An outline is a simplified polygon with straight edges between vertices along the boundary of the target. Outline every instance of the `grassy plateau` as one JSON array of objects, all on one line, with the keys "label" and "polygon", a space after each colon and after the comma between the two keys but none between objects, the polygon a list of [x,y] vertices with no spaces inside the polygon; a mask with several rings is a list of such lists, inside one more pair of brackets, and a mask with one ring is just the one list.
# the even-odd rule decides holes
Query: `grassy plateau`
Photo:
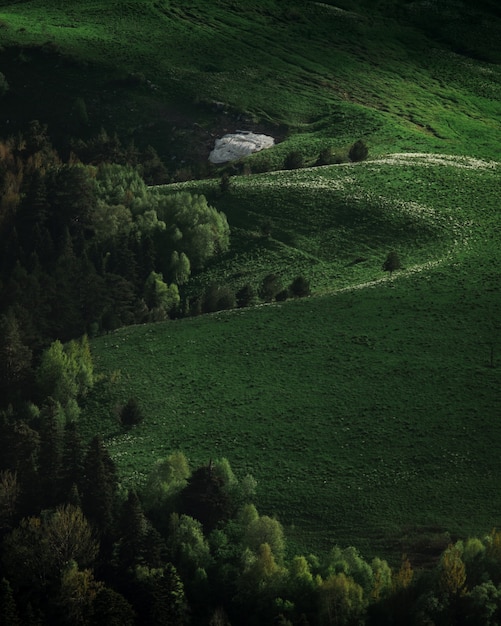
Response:
[{"label": "grassy plateau", "polygon": [[[265,275],[274,271],[286,285],[300,273],[310,281],[312,297],[123,329],[93,340],[92,348],[100,381],[86,401],[80,422],[86,435],[102,434],[119,468],[123,487],[141,484],[157,460],[181,449],[194,466],[225,456],[238,476],[251,472],[258,482],[257,505],[261,513],[276,515],[286,528],[292,551],[325,553],[333,544],[358,546],[367,557],[377,554],[397,563],[403,551],[422,564],[454,537],[483,534],[501,524],[501,364],[500,269],[501,13],[494,2],[463,3],[375,2],[256,2],[156,0],[30,1],[0,3],[0,68],[10,88],[0,101],[0,134],[15,132],[32,119],[40,119],[64,146],[76,133],[91,135],[103,127],[140,146],[153,145],[164,159],[218,175],[206,162],[216,136],[242,128],[275,135],[277,146],[248,158],[251,176],[232,176],[229,191],[220,192],[218,177],[160,186],[150,193],[169,194],[183,190],[207,195],[211,204],[226,213],[231,229],[231,249],[190,280],[185,296],[218,282],[237,288],[248,282],[257,288]],[[342,154],[359,138],[369,146],[369,160],[313,167],[322,148]],[[147,418],[131,431],[120,430],[113,407],[136,395]],[[404,267],[390,277],[381,266],[389,250],[397,250]],[[291,150],[300,151],[307,167],[288,172],[281,166]],[[86,119],[74,117],[76,100],[85,102]],[[262,237],[259,224],[271,220],[271,236]]]}]

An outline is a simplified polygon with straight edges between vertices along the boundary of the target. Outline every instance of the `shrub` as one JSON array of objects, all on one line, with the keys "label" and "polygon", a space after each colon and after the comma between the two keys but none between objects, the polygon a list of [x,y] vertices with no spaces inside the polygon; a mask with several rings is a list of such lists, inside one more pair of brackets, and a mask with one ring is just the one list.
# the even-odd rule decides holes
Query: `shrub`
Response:
[{"label": "shrub", "polygon": [[214,284],[209,286],[204,296],[203,311],[207,313],[235,308],[236,304],[235,294],[234,293],[229,286],[225,285]]},{"label": "shrub", "polygon": [[259,294],[262,300],[266,302],[271,302],[282,289],[281,279],[275,274],[272,273],[265,276],[262,282]]},{"label": "shrub", "polygon": [[333,150],[329,147],[325,147],[327,148],[322,149],[316,162],[316,165],[319,166],[328,165],[333,163],[333,159],[334,159],[332,151]]},{"label": "shrub", "polygon": [[289,292],[292,297],[305,297],[310,295],[311,291],[309,282],[304,276],[300,275],[294,279],[289,287]]},{"label": "shrub", "polygon": [[144,420],[144,416],[140,407],[137,398],[131,397],[121,409],[120,412],[120,421],[123,426],[130,427],[138,424]]},{"label": "shrub", "polygon": [[302,154],[298,151],[292,151],[287,154],[284,161],[284,165],[285,169],[299,169],[304,167],[304,159]]},{"label": "shrub", "polygon": [[357,140],[351,147],[348,154],[350,161],[354,162],[358,162],[362,161],[366,159],[368,155],[368,149],[366,145],[362,140]]},{"label": "shrub", "polygon": [[236,294],[236,299],[238,308],[246,307],[251,305],[255,303],[256,297],[256,293],[253,287],[247,282]]},{"label": "shrub", "polygon": [[283,289],[277,293],[275,297],[275,298],[277,302],[281,302],[286,301],[289,296],[289,292],[288,289]]},{"label": "shrub", "polygon": [[228,172],[224,172],[220,178],[219,187],[221,193],[225,193],[229,191],[231,186],[231,178]]},{"label": "shrub", "polygon": [[390,277],[395,270],[401,269],[401,262],[398,253],[393,251],[388,254],[386,259],[381,268],[385,271],[390,271]]},{"label": "shrub", "polygon": [[259,229],[261,236],[266,237],[270,237],[273,227],[273,223],[271,219],[267,218],[266,219],[262,221],[259,225]]}]

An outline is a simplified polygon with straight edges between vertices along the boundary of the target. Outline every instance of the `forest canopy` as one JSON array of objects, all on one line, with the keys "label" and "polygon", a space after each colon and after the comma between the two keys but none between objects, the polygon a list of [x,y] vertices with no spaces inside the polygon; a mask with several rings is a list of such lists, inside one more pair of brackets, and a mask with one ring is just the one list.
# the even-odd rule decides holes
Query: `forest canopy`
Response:
[{"label": "forest canopy", "polygon": [[225,215],[210,206],[204,196],[179,193],[172,196],[160,195],[146,185],[138,167],[104,161],[97,164],[84,164],[74,157],[71,162],[63,162],[51,144],[44,127],[33,122],[27,135],[0,141],[1,168],[0,241],[2,252],[0,260],[0,278],[3,286],[0,314],[7,315],[18,342],[37,352],[56,338],[65,341],[87,333],[93,334],[133,323],[164,319],[177,314],[180,303],[179,287],[187,281],[192,272],[200,271],[215,256],[229,250],[230,230]]}]

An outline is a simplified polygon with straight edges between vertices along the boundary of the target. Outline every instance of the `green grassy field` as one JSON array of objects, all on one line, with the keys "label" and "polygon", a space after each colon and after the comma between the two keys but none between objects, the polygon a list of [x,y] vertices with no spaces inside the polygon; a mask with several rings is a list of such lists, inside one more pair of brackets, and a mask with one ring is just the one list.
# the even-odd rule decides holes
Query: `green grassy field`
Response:
[{"label": "green grassy field", "polygon": [[[245,126],[262,127],[282,138],[284,128],[288,131],[285,148],[301,148],[306,158],[314,159],[323,145],[344,149],[361,136],[369,142],[373,154],[401,151],[433,151],[497,158],[501,111],[501,51],[498,39],[500,16],[491,8],[489,13],[451,6],[451,15],[444,19],[425,7],[411,12],[393,7],[374,8],[374,3],[347,3],[355,10],[348,12],[326,3],[309,2],[283,7],[283,3],[267,0],[245,3],[245,7],[229,2],[208,3],[196,0],[191,3],[137,0],[83,3],[40,0],[0,3],[0,66],[12,88],[2,102],[11,125],[1,125],[6,133],[13,124],[42,116],[58,135],[85,131],[61,120],[71,120],[75,98],[84,98],[91,130],[102,126],[142,145],[152,143],[165,158],[207,158],[213,134]],[[221,102],[226,113],[214,114],[213,102]]]},{"label": "green grassy field", "polygon": [[[500,11],[493,2],[441,3],[437,13],[431,3],[349,1],[286,3],[264,0],[243,3],[170,0],[10,1],[0,1],[0,69],[10,87],[1,100],[0,135],[15,133],[39,118],[63,147],[75,136],[89,136],[103,128],[143,147],[151,143],[168,163],[205,163],[216,136],[244,127],[275,135],[277,146],[250,158],[252,172],[281,168],[287,153],[299,149],[307,165],[313,165],[323,147],[344,153],[360,137],[369,145],[370,161],[232,178],[230,191],[221,195],[216,179],[166,186],[151,193],[173,193],[183,190],[206,194],[212,204],[227,214],[232,233],[230,251],[190,282],[187,295],[218,281],[237,288],[248,281],[257,287],[265,274],[277,272],[286,284],[300,273],[310,280],[313,298],[121,330],[94,340],[92,347],[101,381],[88,399],[81,420],[85,434],[102,433],[119,467],[124,488],[141,482],[156,460],[181,448],[194,466],[217,457],[227,457],[238,476],[250,472],[259,480],[257,505],[262,513],[275,514],[286,526],[292,550],[323,552],[334,543],[357,545],[367,557],[377,554],[396,562],[404,551],[421,563],[454,535],[481,534],[500,524],[500,271],[499,163],[501,119]],[[112,408],[132,395],[139,397],[148,419],[126,434],[119,429]],[[396,248],[405,268],[391,278],[380,269],[387,252]],[[260,223],[272,219],[272,237],[259,236]],[[75,101],[85,105],[88,122],[75,118]]]},{"label": "green grassy field", "polygon": [[[258,506],[264,513],[275,514],[286,525],[294,549],[323,552],[334,543],[357,545],[366,555],[380,554],[396,562],[404,550],[418,562],[429,557],[430,544],[443,546],[449,537],[484,533],[499,524],[498,482],[500,469],[500,356],[495,347],[494,367],[490,367],[490,347],[499,337],[499,226],[495,189],[499,183],[499,166],[479,162],[415,156],[411,158],[393,157],[365,163],[238,178],[226,203],[235,207],[227,215],[238,224],[238,246],[211,271],[209,280],[225,277],[228,282],[260,277],[271,269],[289,277],[300,271],[310,278],[316,296],[306,299],[121,330],[92,342],[98,370],[114,377],[115,382],[102,383],[88,403],[86,429],[103,432],[126,485],[140,483],[156,460],[179,448],[186,452],[193,466],[226,456],[239,476],[251,472],[258,481]],[[141,398],[148,419],[130,433],[121,432],[105,403],[125,401],[130,394]],[[277,219],[282,240],[255,238],[252,234],[258,211]],[[386,249],[396,241],[406,268],[390,277],[380,270]],[[369,261],[346,268],[347,261],[364,251]],[[201,182],[199,191],[211,192],[211,182]],[[172,187],[195,189],[195,182]]]},{"label": "green grassy field", "polygon": [[[450,158],[443,155],[392,155],[363,163],[301,169],[291,172],[283,171],[233,178],[230,193],[218,193],[218,181],[197,181],[163,187],[157,193],[175,193],[183,190],[205,194],[214,206],[226,213],[232,229],[232,245],[229,253],[192,282],[192,288],[216,282],[229,283],[237,289],[249,281],[257,288],[261,279],[271,271],[281,275],[285,285],[299,274],[304,274],[311,282],[316,293],[327,293],[345,286],[381,278],[381,265],[390,250],[397,249],[405,267],[411,267],[456,254],[456,249],[471,247],[473,240],[482,239],[486,226],[498,235],[497,193],[499,182],[499,168],[495,163],[463,158]],[[268,218],[273,224],[271,238],[259,237],[259,225]]]}]

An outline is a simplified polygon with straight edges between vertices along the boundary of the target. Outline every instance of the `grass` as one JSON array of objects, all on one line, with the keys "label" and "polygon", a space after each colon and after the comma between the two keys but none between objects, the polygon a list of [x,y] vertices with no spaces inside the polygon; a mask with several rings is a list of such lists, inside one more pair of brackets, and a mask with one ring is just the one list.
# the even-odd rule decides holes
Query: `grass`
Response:
[{"label": "grass", "polygon": [[[455,248],[470,244],[473,237],[482,236],[485,220],[496,221],[497,209],[496,201],[499,176],[497,168],[491,168],[488,162],[443,157],[422,155],[397,155],[360,163],[284,171],[233,178],[229,193],[219,194],[217,181],[191,182],[164,187],[157,193],[170,193],[182,190],[205,194],[216,207],[225,212],[232,228],[232,247],[230,253],[192,282],[192,288],[202,288],[211,282],[228,282],[237,289],[249,281],[257,288],[264,275],[272,271],[290,281],[301,272],[310,280],[316,293],[323,293],[358,282],[365,282],[379,277],[382,263],[390,250],[396,247],[407,267],[452,255]],[[273,226],[271,239],[259,237],[259,227],[264,219],[271,219]],[[483,215],[478,214],[479,197],[483,203]],[[366,259],[356,264],[355,259]]]},{"label": "grass", "polygon": [[[58,142],[67,147],[72,136],[93,134],[102,127],[142,146],[153,144],[168,163],[206,162],[214,137],[243,126],[277,135],[278,146],[250,158],[252,170],[280,169],[288,152],[299,149],[310,166],[325,146],[342,153],[359,137],[368,142],[371,158],[368,162],[232,178],[231,192],[220,195],[215,179],[168,186],[155,193],[170,193],[183,189],[207,194],[212,204],[227,213],[232,229],[232,249],[191,282],[190,291],[202,290],[214,280],[238,287],[245,282],[256,284],[272,270],[287,282],[300,273],[310,279],[315,298],[126,329],[93,340],[93,351],[102,380],[88,398],[81,424],[87,435],[102,432],[119,467],[124,487],[140,483],[155,461],[176,449],[183,449],[194,466],[225,455],[239,476],[249,471],[259,480],[258,505],[262,513],[276,514],[286,526],[294,550],[324,552],[334,543],[357,545],[367,557],[377,553],[397,563],[403,550],[417,561],[455,535],[483,534],[499,523],[500,430],[499,373],[499,167],[484,161],[499,160],[501,81],[498,9],[486,1],[474,8],[444,1],[438,14],[427,4],[338,2],[345,12],[329,2],[288,5],[270,0],[243,3],[165,0],[89,1],[31,0],[0,3],[0,68],[11,88],[2,101],[1,135],[15,133],[39,118]],[[147,419],[128,433],[119,429],[112,408],[132,395],[140,397]],[[391,278],[380,270],[386,253],[396,247],[405,267]],[[90,122],[85,128],[70,115],[78,97],[84,100]],[[274,222],[270,239],[258,235],[263,218]],[[490,349],[494,343],[494,367],[490,367]]]},{"label": "grass", "polygon": [[[433,30],[435,15],[382,12],[367,5],[351,15],[337,11],[325,3],[310,2],[291,9],[271,0],[248,3],[244,8],[229,2],[210,3],[150,2],[143,0],[85,3],[30,0],[22,3],[4,3],[0,8],[0,44],[5,47],[3,67],[13,90],[4,103],[20,121],[38,116],[42,98],[49,103],[43,115],[57,134],[60,119],[70,111],[74,98],[84,95],[92,128],[104,127],[140,144],[153,143],[165,158],[197,155],[204,160],[208,157],[210,133],[247,126],[265,125],[272,134],[281,126],[291,130],[285,146],[301,148],[306,155],[328,142],[341,149],[361,137],[368,141],[374,154],[405,150],[435,151],[497,158],[500,112],[501,78],[496,39],[483,35],[484,60],[457,52],[458,44],[466,42],[463,31],[446,35],[442,24],[437,35]],[[57,84],[39,79],[41,50],[54,53],[43,73],[57,72]],[[19,73],[32,82],[38,101],[23,96]],[[141,74],[147,82],[132,87],[114,82],[131,74]],[[480,7],[477,18],[489,24],[488,33],[499,21],[499,15],[482,13]],[[30,61],[21,64],[8,56],[12,46],[19,47]],[[231,115],[214,115],[213,101],[223,102]],[[75,84],[75,61],[79,67],[80,82]],[[475,22],[470,20],[470,30],[477,33]]]},{"label": "grass", "polygon": [[[416,155],[405,158],[398,156],[364,163],[238,178],[228,199],[229,219],[239,222],[238,247],[211,272],[255,279],[275,267],[286,276],[290,264],[308,274],[317,297],[118,331],[92,341],[99,372],[120,372],[117,382],[104,384],[88,406],[85,428],[105,434],[126,486],[140,483],[155,461],[176,449],[183,449],[194,467],[211,459],[226,456],[239,476],[251,472],[259,482],[257,505],[263,513],[274,514],[286,525],[294,550],[324,552],[334,543],[357,545],[366,555],[380,554],[397,563],[402,551],[410,553],[416,563],[430,557],[422,552],[430,541],[438,550],[449,537],[485,533],[499,523],[498,513],[500,360],[496,352],[494,369],[490,367],[490,344],[497,339],[499,295],[499,219],[493,191],[500,180],[497,166],[476,161]],[[128,434],[121,432],[104,407],[111,402],[125,401],[130,394],[141,398],[148,419]],[[244,248],[261,213],[279,220],[280,239],[265,242],[269,253]],[[391,278],[379,269],[384,252],[399,233],[399,249],[406,250],[405,269]],[[318,234],[345,228],[337,249],[318,252]],[[345,261],[358,251],[367,251],[372,261],[347,268]],[[485,201],[480,212],[476,201],[483,190]],[[210,194],[212,182],[200,182],[201,188]],[[172,187],[196,189],[196,182]]]},{"label": "grass", "polygon": [[[500,469],[499,368],[489,369],[489,343],[492,339],[486,308],[494,308],[498,295],[492,290],[484,295],[474,257],[468,257],[468,274],[453,265],[383,282],[375,288],[345,291],[336,295],[120,331],[93,341],[93,352],[101,372],[121,371],[120,380],[112,389],[112,396],[124,400],[131,394],[141,398],[148,420],[128,434],[118,434],[116,424],[108,419],[86,425],[107,435],[111,453],[118,462],[125,485],[135,484],[158,460],[173,450],[182,449],[195,467],[211,458],[227,457],[238,474],[252,473],[259,481],[258,506],[265,513],[277,515],[303,550],[324,551],[334,543],[358,545],[366,554],[378,553],[396,561],[401,551],[412,552],[413,546],[404,544],[406,528],[435,526],[461,536],[487,532],[499,523],[498,477]],[[493,289],[500,287],[493,267],[481,271]]]}]

